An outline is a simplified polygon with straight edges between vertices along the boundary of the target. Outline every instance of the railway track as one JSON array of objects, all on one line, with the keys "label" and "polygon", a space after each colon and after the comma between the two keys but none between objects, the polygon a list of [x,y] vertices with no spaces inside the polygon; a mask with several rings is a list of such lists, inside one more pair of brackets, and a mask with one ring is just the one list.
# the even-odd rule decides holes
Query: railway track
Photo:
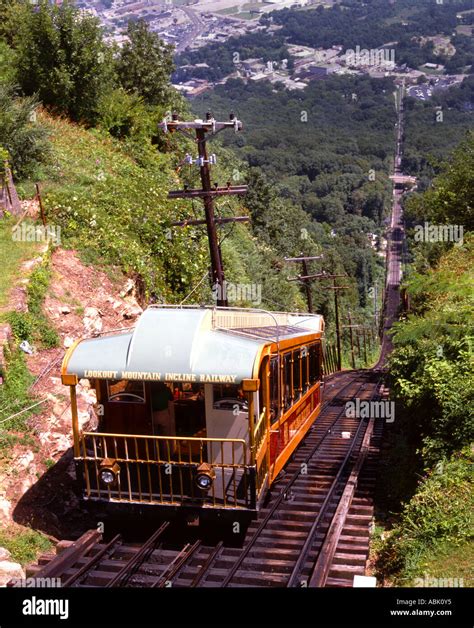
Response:
[{"label": "railway track", "polygon": [[377,371],[343,372],[326,383],[326,400],[322,412],[271,491],[259,518],[248,526],[242,545],[237,546],[228,538],[215,543],[207,543],[190,531],[182,541],[172,540],[172,524],[166,521],[142,544],[129,544],[118,533],[106,543],[98,531],[90,530],[77,541],[65,547],[53,558],[45,557],[29,571],[29,576],[59,578],[63,586],[82,587],[253,587],[351,586],[354,574],[364,574],[369,545],[372,506],[370,496],[375,476],[374,463],[382,426],[380,422],[346,416],[346,402],[358,397],[362,400],[374,400],[380,396],[380,375]]}]

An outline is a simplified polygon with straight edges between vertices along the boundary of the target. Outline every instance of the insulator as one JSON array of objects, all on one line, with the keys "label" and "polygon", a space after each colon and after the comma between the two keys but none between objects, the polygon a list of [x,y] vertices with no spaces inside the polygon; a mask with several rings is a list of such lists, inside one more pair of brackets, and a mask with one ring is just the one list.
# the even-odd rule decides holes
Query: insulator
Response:
[{"label": "insulator", "polygon": [[199,157],[196,159],[196,163],[201,167],[203,167],[205,162],[204,158],[203,157]]},{"label": "insulator", "polygon": [[163,123],[163,129],[164,133],[167,133],[168,132],[167,119],[168,118],[164,118],[162,125]]},{"label": "insulator", "polygon": [[186,154],[185,159],[184,158],[185,163],[189,164],[189,165],[193,164],[193,159],[191,155],[190,154]]},{"label": "insulator", "polygon": [[209,157],[209,164],[213,165],[217,163],[217,159],[215,154],[211,154]]}]

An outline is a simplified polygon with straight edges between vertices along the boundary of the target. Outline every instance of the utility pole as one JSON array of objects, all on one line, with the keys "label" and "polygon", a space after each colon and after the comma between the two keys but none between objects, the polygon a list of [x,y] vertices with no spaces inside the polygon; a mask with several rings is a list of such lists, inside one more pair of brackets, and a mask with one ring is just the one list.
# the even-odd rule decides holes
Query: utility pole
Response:
[{"label": "utility pole", "polygon": [[374,313],[375,327],[377,331],[379,326],[378,321],[378,306],[377,308],[378,302],[378,283],[376,283],[374,287]]},{"label": "utility pole", "polygon": [[[294,278],[289,278],[289,281],[300,281],[307,282],[319,279],[333,279],[333,285],[326,288],[334,291],[334,303],[335,313],[336,331],[337,353],[337,365],[339,371],[342,367],[341,336],[341,333],[339,315],[339,307],[338,296],[339,290],[344,290],[349,288],[349,286],[338,286],[335,279],[342,277],[346,277],[346,275],[338,274],[331,274],[323,272],[312,275],[300,275]],[[288,261],[293,260],[301,261],[301,258],[289,258]]]},{"label": "utility pole", "polygon": [[241,195],[247,193],[247,185],[231,186],[229,181],[225,187],[211,186],[210,165],[216,164],[216,155],[208,155],[206,137],[209,132],[215,135],[226,128],[233,128],[235,132],[242,131],[242,124],[232,112],[227,122],[217,122],[209,111],[206,115],[206,120],[180,121],[177,114],[173,114],[171,120],[166,119],[158,126],[166,133],[194,130],[196,135],[196,140],[198,151],[198,156],[195,160],[192,155],[186,155],[184,162],[190,165],[195,164],[199,166],[202,189],[187,189],[169,192],[168,198],[202,198],[205,212],[205,220],[183,221],[171,224],[178,226],[206,224],[210,255],[212,286],[217,292],[217,305],[227,307],[228,303],[226,295],[223,262],[217,234],[216,225],[224,223],[237,221],[242,222],[250,219],[245,216],[233,218],[220,219],[215,217],[214,198],[218,196],[231,195]]},{"label": "utility pole", "polygon": [[368,362],[367,351],[367,347],[366,330],[365,326],[362,326],[363,334],[364,354],[364,362],[366,366]]},{"label": "utility pole", "polygon": [[353,369],[356,369],[354,350],[353,333],[353,329],[352,320],[350,312],[348,312],[348,317],[349,323],[348,328],[349,326],[350,337],[351,351],[352,365]]},{"label": "utility pole", "polygon": [[312,299],[310,279],[308,279],[308,261],[310,261],[322,259],[323,255],[318,256],[303,256],[292,258],[283,258],[287,262],[301,262],[302,266],[302,275],[299,275],[295,278],[288,279],[291,281],[297,280],[301,281],[304,285],[306,294],[308,311],[309,313],[313,313],[313,303]]}]

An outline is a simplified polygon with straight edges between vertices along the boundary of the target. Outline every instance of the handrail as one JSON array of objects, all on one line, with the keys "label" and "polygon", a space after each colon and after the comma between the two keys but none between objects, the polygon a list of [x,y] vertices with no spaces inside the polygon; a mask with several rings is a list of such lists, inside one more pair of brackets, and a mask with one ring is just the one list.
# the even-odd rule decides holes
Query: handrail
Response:
[{"label": "handrail", "polygon": [[178,436],[176,435],[166,436],[131,434],[110,433],[100,432],[81,432],[81,436],[90,436],[113,437],[120,437],[144,439],[169,440],[194,441],[217,442],[237,442],[246,445],[246,441],[243,439],[217,438],[211,437],[198,437]]},{"label": "handrail", "polygon": [[266,415],[266,408],[264,407],[261,413],[258,421],[255,427],[254,428],[254,436],[256,436],[259,430],[260,426]]}]

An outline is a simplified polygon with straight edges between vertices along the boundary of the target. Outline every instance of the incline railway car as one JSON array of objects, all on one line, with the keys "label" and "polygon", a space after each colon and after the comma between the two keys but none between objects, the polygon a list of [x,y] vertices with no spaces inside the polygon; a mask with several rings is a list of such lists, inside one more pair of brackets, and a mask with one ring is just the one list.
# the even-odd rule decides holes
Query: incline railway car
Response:
[{"label": "incline railway car", "polygon": [[[84,499],[98,502],[147,505],[163,509],[179,509],[257,512],[266,492],[318,415],[321,404],[321,342],[324,325],[322,316],[271,312],[232,308],[151,306],[143,313],[134,329],[77,341],[66,353],[62,368],[62,382],[70,387],[75,464]],[[82,377],[89,380],[97,395],[96,429],[82,432],[78,420],[76,386]]]}]

